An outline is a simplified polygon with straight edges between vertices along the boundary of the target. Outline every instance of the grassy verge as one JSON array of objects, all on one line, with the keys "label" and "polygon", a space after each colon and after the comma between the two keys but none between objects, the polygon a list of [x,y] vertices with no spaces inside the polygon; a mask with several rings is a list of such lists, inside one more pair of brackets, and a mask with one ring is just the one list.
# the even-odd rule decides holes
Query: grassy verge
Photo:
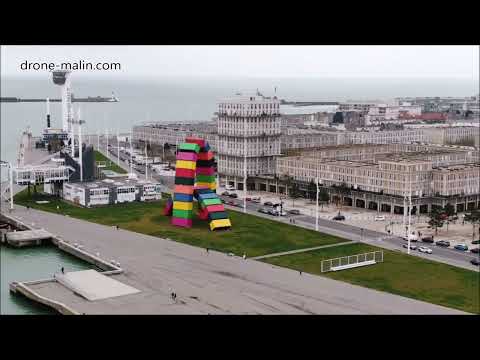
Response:
[{"label": "grassy verge", "polygon": [[127,171],[120,167],[108,158],[101,153],[96,150],[95,151],[95,161],[97,162],[101,161],[105,161],[107,165],[103,170],[110,170],[120,174],[124,174],[128,172]]},{"label": "grassy verge", "polygon": [[[227,231],[211,232],[207,221],[203,221],[194,217],[192,228],[188,229],[170,225],[170,218],[162,214],[165,201],[141,203],[137,202],[86,209],[54,198],[39,194],[36,198],[30,198],[25,191],[16,195],[15,202],[21,205],[57,213],[57,206],[60,206],[60,213],[85,220],[108,225],[117,225],[122,228],[137,232],[160,237],[167,237],[180,242],[205,248],[209,248],[241,255],[245,253],[250,257],[263,255],[271,253],[331,244],[345,241],[345,239],[321,233],[234,211],[228,211],[232,224],[232,229]],[[49,200],[49,204],[35,204],[36,200]]]},{"label": "grassy verge", "polygon": [[[353,244],[338,247],[328,248],[310,252],[265,259],[264,261],[276,265],[314,274],[320,275],[358,285],[444,306],[454,308],[471,313],[480,314],[479,295],[479,273],[405,254],[399,252],[386,250],[364,244]],[[384,262],[375,265],[335,272],[321,273],[321,260],[367,252],[376,250],[384,250]]]}]

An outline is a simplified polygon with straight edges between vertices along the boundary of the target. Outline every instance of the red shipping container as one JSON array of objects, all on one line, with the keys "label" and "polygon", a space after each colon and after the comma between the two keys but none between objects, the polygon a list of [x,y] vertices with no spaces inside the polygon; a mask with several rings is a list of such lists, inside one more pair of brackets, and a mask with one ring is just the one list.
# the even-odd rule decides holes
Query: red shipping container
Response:
[{"label": "red shipping container", "polygon": [[180,193],[185,194],[192,195],[194,191],[194,187],[193,186],[185,185],[175,185],[174,192],[175,193]]},{"label": "red shipping container", "polygon": [[194,178],[196,173],[195,170],[178,168],[176,170],[176,177]]}]

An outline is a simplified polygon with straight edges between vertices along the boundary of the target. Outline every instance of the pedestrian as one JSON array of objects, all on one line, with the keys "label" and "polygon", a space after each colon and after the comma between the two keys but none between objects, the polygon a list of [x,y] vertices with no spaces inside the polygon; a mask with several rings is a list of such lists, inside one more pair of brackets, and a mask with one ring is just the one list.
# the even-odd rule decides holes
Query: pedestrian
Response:
[{"label": "pedestrian", "polygon": [[209,252],[209,248],[207,246],[206,251],[208,254]]},{"label": "pedestrian", "polygon": [[117,225],[116,224],[116,229],[119,230],[119,226]]},{"label": "pedestrian", "polygon": [[302,275],[302,271],[299,271],[299,274]]},{"label": "pedestrian", "polygon": [[64,274],[64,267],[62,267],[61,270],[62,274]]},{"label": "pedestrian", "polygon": [[244,261],[246,258],[246,254],[244,252],[243,257]]}]

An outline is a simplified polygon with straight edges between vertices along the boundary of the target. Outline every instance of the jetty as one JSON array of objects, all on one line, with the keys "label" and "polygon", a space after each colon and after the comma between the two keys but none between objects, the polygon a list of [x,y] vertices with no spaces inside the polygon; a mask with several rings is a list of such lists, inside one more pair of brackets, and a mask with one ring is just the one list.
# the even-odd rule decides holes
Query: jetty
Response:
[{"label": "jetty", "polygon": [[[118,98],[114,97],[115,96],[109,97],[102,97],[98,96],[96,97],[76,98],[72,96],[72,102],[119,102]],[[14,103],[27,102],[46,102],[46,98],[28,98],[6,97],[0,97],[0,102]],[[63,100],[56,98],[58,99],[49,99],[50,102],[60,102]]]},{"label": "jetty", "polygon": [[35,229],[33,230],[28,230],[8,232],[5,235],[5,239],[8,244],[15,247],[20,247],[36,245],[41,245],[42,241],[51,239],[52,235],[47,231],[43,229]]}]

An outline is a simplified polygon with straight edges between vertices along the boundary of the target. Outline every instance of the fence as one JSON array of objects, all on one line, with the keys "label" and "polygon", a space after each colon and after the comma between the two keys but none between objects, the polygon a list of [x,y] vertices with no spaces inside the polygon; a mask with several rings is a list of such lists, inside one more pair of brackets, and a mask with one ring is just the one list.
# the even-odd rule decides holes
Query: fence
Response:
[{"label": "fence", "polygon": [[335,271],[357,267],[362,266],[375,264],[379,262],[383,262],[383,250],[377,251],[335,258],[324,260],[321,263],[321,273]]}]

